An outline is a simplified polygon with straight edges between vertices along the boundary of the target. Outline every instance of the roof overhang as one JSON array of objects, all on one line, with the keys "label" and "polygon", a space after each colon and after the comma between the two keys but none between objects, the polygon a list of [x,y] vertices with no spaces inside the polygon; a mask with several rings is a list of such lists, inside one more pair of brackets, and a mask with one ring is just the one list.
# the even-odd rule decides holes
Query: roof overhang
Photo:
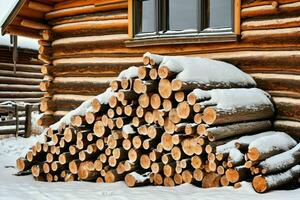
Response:
[{"label": "roof overhang", "polygon": [[6,19],[1,28],[2,28],[1,33],[2,35],[6,34],[6,30],[9,24],[11,24],[18,14],[23,6],[25,5],[26,1],[27,0],[19,0],[18,2],[13,9],[9,15]]}]

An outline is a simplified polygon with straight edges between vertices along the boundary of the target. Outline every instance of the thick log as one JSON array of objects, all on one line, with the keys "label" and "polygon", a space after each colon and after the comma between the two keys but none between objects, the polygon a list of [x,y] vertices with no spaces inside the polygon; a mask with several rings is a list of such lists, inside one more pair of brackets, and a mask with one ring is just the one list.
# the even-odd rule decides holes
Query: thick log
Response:
[{"label": "thick log", "polygon": [[91,77],[87,78],[83,77],[79,77],[75,78],[75,77],[70,78],[64,77],[65,78],[60,77],[56,77],[53,81],[54,82],[50,82],[48,86],[46,86],[46,91],[50,93],[61,94],[87,94],[92,95],[90,94],[95,94],[95,95],[105,91],[105,90],[109,85],[109,80],[112,78],[99,78]]},{"label": "thick log", "polygon": [[300,122],[296,121],[282,120],[276,120],[274,123],[274,125],[275,129],[279,131],[283,131],[287,133],[294,138],[296,138],[298,141],[300,138]]},{"label": "thick log", "polygon": [[22,19],[20,25],[27,28],[39,30],[50,29],[50,26],[45,24],[30,20],[26,19]]},{"label": "thick log", "polygon": [[250,85],[246,85],[243,83],[237,83],[235,84],[231,83],[230,85],[227,83],[221,83],[217,82],[215,83],[205,84],[197,82],[188,82],[182,81],[178,79],[174,79],[173,81],[172,79],[171,85],[172,91],[185,91],[190,92],[195,89],[197,88],[207,90],[217,88],[237,88],[244,87],[242,88],[249,87],[253,87],[253,85],[249,84]]},{"label": "thick log", "polygon": [[283,4],[278,6],[278,4],[274,3],[275,4],[268,5],[256,6],[242,9],[241,12],[241,16],[242,18],[258,16],[263,15],[269,15],[287,12],[293,12],[298,11],[300,10],[300,6],[299,2],[293,2],[291,3]]},{"label": "thick log", "polygon": [[30,92],[28,91],[35,92],[33,91],[37,92],[41,90],[40,89],[38,85],[24,85],[8,84],[0,84],[0,91],[17,91],[21,92],[26,91]]},{"label": "thick log", "polygon": [[38,31],[27,28],[22,28],[18,26],[15,26],[11,25],[6,28],[6,32],[7,34],[23,36],[23,37],[27,37],[35,39],[43,39],[41,35],[40,35]]},{"label": "thick log", "polygon": [[53,32],[62,33],[60,32],[77,31],[83,30],[102,29],[127,29],[128,25],[128,20],[126,19],[117,19],[115,20],[110,20],[92,21],[76,22],[59,25],[53,26],[52,28]]},{"label": "thick log", "polygon": [[[1,69],[0,72],[0,76],[19,77],[24,78],[33,78],[42,79],[43,77],[43,75],[39,73],[27,72],[17,71],[19,70],[17,66],[16,68],[17,70],[15,74],[13,71],[9,70],[3,70]],[[0,64],[1,68],[2,68],[2,67]]]},{"label": "thick log", "polygon": [[124,10],[119,10],[121,11],[116,10],[118,11],[112,11],[96,13],[84,14],[70,17],[66,17],[53,20],[49,21],[49,24],[54,25],[58,25],[70,23],[88,21],[95,21],[121,19],[127,19],[128,15]]},{"label": "thick log", "polygon": [[4,91],[0,91],[0,98],[12,98],[10,99],[19,98],[38,98],[42,97],[44,93],[42,92],[26,92],[12,91],[8,92]]},{"label": "thick log", "polygon": [[257,83],[259,87],[265,90],[280,90],[294,92],[300,93],[299,87],[300,81],[299,82],[299,77],[296,75],[273,74],[267,74],[257,73],[255,74],[251,74]]},{"label": "thick log", "polygon": [[67,8],[59,10],[57,10],[47,13],[45,17],[48,20],[59,18],[63,17],[76,15],[86,13],[95,13],[95,12],[111,10],[127,9],[128,3],[124,1],[118,3],[103,4],[103,5],[100,4],[96,6],[94,4],[90,5],[80,6],[76,7],[76,9],[72,8]]},{"label": "thick log", "polygon": [[53,66],[62,67],[70,67],[74,66],[83,67],[104,66],[116,66],[124,65],[129,66],[136,65],[140,63],[140,59],[136,57],[123,57],[120,59],[109,57],[94,57],[92,58],[74,58],[58,59],[53,61]]},{"label": "thick log", "polygon": [[300,121],[300,110],[298,109],[300,105],[300,99],[287,98],[281,97],[274,97],[273,100],[276,106],[277,110],[277,114],[276,118],[280,119],[284,119],[291,120]]},{"label": "thick log", "polygon": [[41,79],[32,79],[16,78],[14,76],[14,78],[2,76],[0,76],[0,83],[5,84],[16,84],[33,85],[37,85],[43,80]]},{"label": "thick log", "polygon": [[223,110],[217,107],[209,107],[204,110],[203,115],[203,121],[208,124],[211,125],[223,124],[235,122],[248,121],[254,120],[265,119],[269,118],[273,116],[273,109],[274,109],[272,105],[259,105],[261,106],[257,106],[255,109],[247,108],[242,108],[242,107],[231,109],[225,109]]},{"label": "thick log", "polygon": [[29,1],[28,6],[28,8],[30,8],[34,10],[40,11],[41,12],[45,12],[45,13],[50,11],[54,8],[50,5],[41,3],[34,1]]},{"label": "thick log", "polygon": [[265,121],[246,122],[244,123],[237,123],[230,125],[213,127],[206,129],[208,138],[211,142],[212,141],[223,139],[229,137],[240,135],[242,135],[265,131],[271,128],[271,122],[267,120]]},{"label": "thick log", "polygon": [[[284,132],[274,132],[274,134],[260,138],[257,139],[253,141],[249,144],[247,156],[251,161],[258,161],[263,160],[271,156],[281,153],[290,149],[294,147],[297,143],[297,142]],[[273,140],[273,142],[266,144],[265,144],[268,139]]]},{"label": "thick log", "polygon": [[242,30],[252,30],[269,29],[288,28],[295,27],[299,26],[300,22],[300,17],[286,17],[282,18],[269,19],[261,20],[252,20],[244,21],[241,26]]},{"label": "thick log", "polygon": [[300,143],[293,148],[288,151],[276,155],[268,158],[257,165],[263,170],[261,170],[263,174],[267,174],[279,172],[286,170],[294,166],[299,163],[300,163]]},{"label": "thick log", "polygon": [[267,176],[258,176],[254,177],[253,182],[252,180],[252,185],[256,192],[262,193],[279,187],[287,184],[290,183],[298,177],[300,176],[300,165],[296,165],[290,169],[281,173],[276,174]]},{"label": "thick log", "polygon": [[272,40],[285,38],[285,40],[292,39],[293,41],[295,37],[299,37],[299,31],[300,29],[297,27],[295,27],[290,28],[273,29],[265,30],[251,30],[243,31],[241,35],[242,35],[241,39],[245,41],[253,41]]},{"label": "thick log", "polygon": [[[26,72],[39,73],[41,69],[41,66],[40,65],[36,65],[20,64],[16,64],[17,72],[17,73],[20,72]],[[1,70],[13,71],[14,69],[14,65],[10,63],[5,63],[1,62],[0,64],[1,68]]]}]

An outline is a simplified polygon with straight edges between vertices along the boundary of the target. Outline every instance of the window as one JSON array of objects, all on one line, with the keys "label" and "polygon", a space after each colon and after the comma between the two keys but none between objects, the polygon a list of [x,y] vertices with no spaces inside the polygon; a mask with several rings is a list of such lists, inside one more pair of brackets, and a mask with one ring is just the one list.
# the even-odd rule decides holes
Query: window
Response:
[{"label": "window", "polygon": [[133,0],[132,7],[132,27],[134,39],[168,38],[181,37],[190,37],[195,38],[211,36],[229,35],[229,34],[233,35],[234,29],[233,30],[234,22],[234,4],[235,0]]}]

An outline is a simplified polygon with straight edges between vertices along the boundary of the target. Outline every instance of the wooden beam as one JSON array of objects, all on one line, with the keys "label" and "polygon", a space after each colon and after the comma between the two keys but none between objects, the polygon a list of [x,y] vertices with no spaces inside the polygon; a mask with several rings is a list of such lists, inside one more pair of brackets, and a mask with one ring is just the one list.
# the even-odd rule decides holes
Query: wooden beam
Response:
[{"label": "wooden beam", "polygon": [[45,4],[33,1],[29,1],[28,6],[30,8],[34,10],[40,11],[41,12],[45,12],[45,13],[50,11],[54,8],[52,6]]},{"label": "wooden beam", "polygon": [[42,36],[37,32],[31,29],[21,27],[17,26],[13,26],[11,25],[7,27],[6,32],[7,34],[14,35],[22,36],[31,38],[36,39],[42,39]]},{"label": "wooden beam", "polygon": [[241,31],[241,0],[235,0],[234,9],[235,9],[234,12],[234,30],[235,34],[240,35]]},{"label": "wooden beam", "polygon": [[45,24],[30,20],[24,19],[22,19],[20,25],[21,23],[21,26],[33,29],[39,30],[50,29],[50,26],[49,26]]},{"label": "wooden beam", "polygon": [[[129,38],[133,38],[134,34],[133,36],[134,33],[133,32],[133,2],[132,0],[128,0],[128,34]],[[235,0],[237,1],[239,0]]]}]

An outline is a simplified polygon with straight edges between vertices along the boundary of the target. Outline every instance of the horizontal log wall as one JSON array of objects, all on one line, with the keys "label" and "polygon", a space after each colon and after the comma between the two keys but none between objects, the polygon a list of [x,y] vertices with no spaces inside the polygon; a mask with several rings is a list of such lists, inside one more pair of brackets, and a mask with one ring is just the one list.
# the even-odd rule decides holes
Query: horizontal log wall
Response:
[{"label": "horizontal log wall", "polygon": [[37,51],[30,50],[18,49],[18,60],[16,66],[16,73],[14,73],[14,65],[12,59],[12,49],[2,46],[4,47],[0,47],[0,102],[9,101],[21,101],[33,103],[39,102],[44,92],[41,91],[39,87],[40,82],[43,80],[43,75],[41,72],[41,61],[38,61],[38,55]]},{"label": "horizontal log wall", "polygon": [[[121,1],[66,1],[55,4],[53,10],[45,15],[52,30],[44,32],[44,41],[40,41],[41,46],[40,52],[48,63],[42,67],[42,73],[52,78],[52,83],[48,84],[47,95],[44,102],[49,113],[58,113],[69,110],[81,101],[69,101],[71,106],[66,105],[67,101],[54,98],[58,95],[80,95],[87,96],[95,94],[91,91],[82,92],[89,84],[88,80],[81,89],[76,87],[76,80],[83,78],[110,77],[117,76],[118,72],[132,65],[141,65],[141,55],[147,51],[168,55],[178,55],[201,56],[226,61],[237,66],[254,77],[259,86],[272,94],[278,109],[278,119],[281,123],[277,127],[283,127],[292,131],[291,126],[300,120],[299,114],[294,108],[299,105],[300,89],[300,74],[299,65],[300,61],[299,16],[300,8],[299,1],[266,1],[242,1],[241,16],[241,37],[239,41],[235,42],[200,44],[168,45],[141,47],[126,47],[125,43],[129,38],[127,24],[127,2]],[[55,83],[55,79],[59,79],[63,77],[74,77],[74,88],[62,85],[66,83]],[[289,125],[283,126],[282,119]],[[105,84],[105,79],[99,79]],[[287,106],[281,102],[288,102]],[[59,118],[57,114],[55,118]]]}]

